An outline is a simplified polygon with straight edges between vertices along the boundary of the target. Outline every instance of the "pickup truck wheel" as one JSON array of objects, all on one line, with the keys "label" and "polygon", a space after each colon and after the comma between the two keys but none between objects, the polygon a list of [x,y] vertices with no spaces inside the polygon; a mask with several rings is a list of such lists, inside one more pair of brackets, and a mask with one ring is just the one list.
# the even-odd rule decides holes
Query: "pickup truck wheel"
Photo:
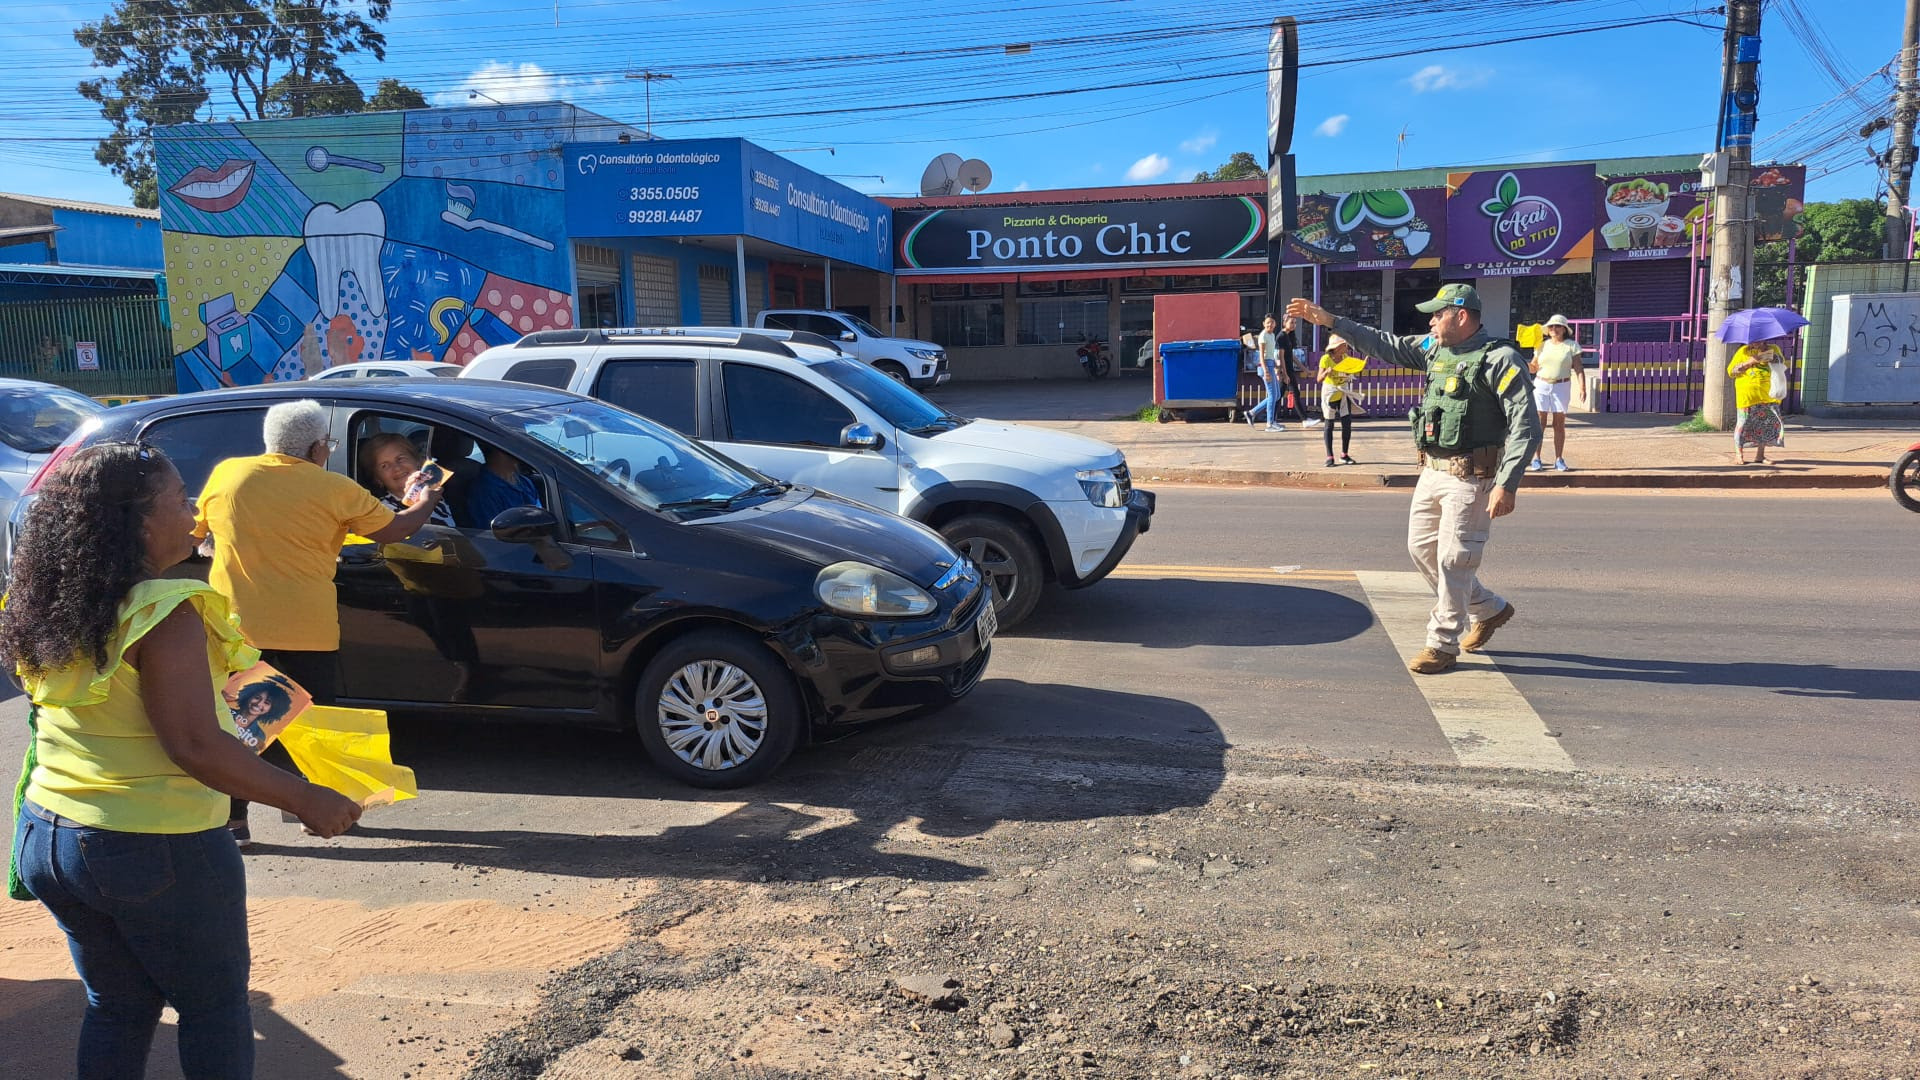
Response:
[{"label": "pickup truck wheel", "polygon": [[879,361],[874,364],[875,369],[886,375],[890,378],[904,385],[909,383],[909,375],[905,367],[895,361]]},{"label": "pickup truck wheel", "polygon": [[968,514],[953,519],[940,528],[941,535],[985,573],[992,590],[996,613],[1001,628],[1009,628],[1024,620],[1036,607],[1044,582],[1044,569],[1039,549],[1024,529],[1002,517],[989,514]]},{"label": "pickup truck wheel", "polygon": [[800,697],[782,663],[760,643],[744,635],[722,631],[700,631],[667,646],[649,662],[640,679],[635,702],[636,724],[642,743],[655,764],[674,779],[694,787],[714,789],[735,788],[759,782],[773,773],[798,745],[806,719]]}]

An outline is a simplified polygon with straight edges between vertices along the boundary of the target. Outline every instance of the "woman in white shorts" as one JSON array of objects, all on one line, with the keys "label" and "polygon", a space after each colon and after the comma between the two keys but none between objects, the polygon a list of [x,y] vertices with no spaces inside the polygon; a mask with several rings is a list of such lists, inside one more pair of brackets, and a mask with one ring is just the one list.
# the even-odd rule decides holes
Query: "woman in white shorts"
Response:
[{"label": "woman in white shorts", "polygon": [[[1586,383],[1581,359],[1582,351],[1565,316],[1556,313],[1545,323],[1547,336],[1536,349],[1528,368],[1533,374],[1535,404],[1543,422],[1551,425],[1555,459],[1553,467],[1559,471],[1569,471],[1564,455],[1566,413],[1571,399],[1571,389],[1577,379],[1581,397],[1586,397]],[[1539,470],[1546,468],[1539,455],[1532,460],[1532,469]]]}]

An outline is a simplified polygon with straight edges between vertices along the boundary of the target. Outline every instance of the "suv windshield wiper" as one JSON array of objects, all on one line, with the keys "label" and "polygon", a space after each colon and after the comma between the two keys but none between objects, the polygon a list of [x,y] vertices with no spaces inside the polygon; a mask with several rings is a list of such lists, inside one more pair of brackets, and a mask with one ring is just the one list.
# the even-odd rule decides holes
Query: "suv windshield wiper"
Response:
[{"label": "suv windshield wiper", "polygon": [[928,423],[909,430],[916,435],[954,430],[973,422],[971,418],[965,418],[950,414],[945,414]]}]

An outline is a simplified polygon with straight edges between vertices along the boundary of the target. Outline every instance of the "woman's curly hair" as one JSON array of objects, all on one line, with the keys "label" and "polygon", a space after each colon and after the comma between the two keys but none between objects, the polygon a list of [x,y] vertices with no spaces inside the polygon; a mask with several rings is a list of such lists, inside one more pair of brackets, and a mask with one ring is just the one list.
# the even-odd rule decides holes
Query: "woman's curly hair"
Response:
[{"label": "woman's curly hair", "polygon": [[23,673],[38,675],[88,660],[99,670],[108,668],[107,646],[119,623],[121,604],[134,585],[149,576],[140,529],[172,465],[158,449],[127,443],[107,443],[81,450],[62,462],[42,484],[26,515],[13,553],[10,585],[4,611],[0,611],[0,658]]}]

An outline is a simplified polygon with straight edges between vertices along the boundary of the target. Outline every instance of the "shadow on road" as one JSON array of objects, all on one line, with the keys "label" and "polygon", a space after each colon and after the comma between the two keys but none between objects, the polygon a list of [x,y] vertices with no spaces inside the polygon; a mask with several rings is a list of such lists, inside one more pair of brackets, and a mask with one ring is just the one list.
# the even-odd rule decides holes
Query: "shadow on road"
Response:
[{"label": "shadow on road", "polygon": [[1086,591],[1051,590],[1032,617],[1008,634],[1090,642],[1132,643],[1151,648],[1294,646],[1325,644],[1355,638],[1375,624],[1372,612],[1363,602],[1324,588],[1264,582],[1170,579],[1111,578]]},{"label": "shadow on road", "polygon": [[810,880],[832,875],[891,875],[927,881],[960,881],[983,876],[979,867],[907,849],[888,834],[904,825],[938,838],[975,836],[1004,823],[1088,820],[1205,805],[1224,780],[1226,743],[1207,712],[1181,700],[1072,686],[988,679],[967,701],[935,716],[891,724],[802,750],[770,782],[742,791],[712,792],[680,787],[651,768],[635,737],[619,732],[398,717],[392,724],[395,759],[413,767],[423,791],[442,790],[651,801],[626,813],[598,805],[566,831],[457,827],[362,824],[340,846],[299,848],[302,858],[371,863],[443,862],[593,878],[654,877],[737,881]]},{"label": "shadow on road", "polygon": [[[1788,696],[1897,701],[1920,701],[1920,679],[1912,668],[1846,668],[1829,665],[1764,662],[1703,662],[1668,659],[1643,660],[1564,653],[1516,652],[1496,649],[1491,653],[1505,673],[1567,678],[1673,684],[1732,686],[1766,690]],[[1545,667],[1515,663],[1515,659],[1553,662]]]},{"label": "shadow on road", "polygon": [[[0,1042],[0,1075],[23,1078],[72,1076],[75,1064],[78,1036],[86,1003],[84,988],[78,979],[20,980],[0,978],[0,1022],[13,1034]],[[256,991],[250,994],[256,1047],[255,1075],[279,1080],[346,1080],[345,1060],[273,1011],[273,996]],[[178,1059],[177,1030],[173,1022],[163,1022],[156,1033],[146,1075],[153,1080],[174,1080],[182,1075]]]}]

